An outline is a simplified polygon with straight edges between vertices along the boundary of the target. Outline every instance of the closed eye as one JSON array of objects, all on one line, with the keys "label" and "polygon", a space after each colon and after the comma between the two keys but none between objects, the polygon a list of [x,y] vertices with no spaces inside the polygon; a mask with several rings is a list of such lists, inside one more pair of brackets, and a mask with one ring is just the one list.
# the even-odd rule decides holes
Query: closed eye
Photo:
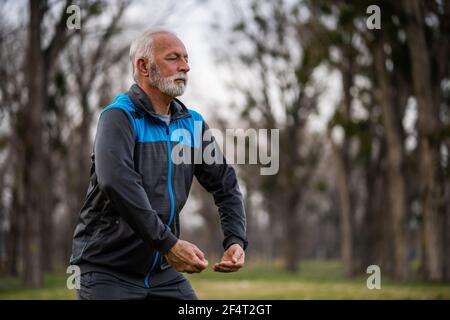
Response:
[{"label": "closed eye", "polygon": [[[167,57],[166,60],[174,61],[180,59],[181,57],[181,55],[175,54],[177,55],[172,55]],[[187,64],[189,60],[187,55],[183,56],[183,57]]]}]

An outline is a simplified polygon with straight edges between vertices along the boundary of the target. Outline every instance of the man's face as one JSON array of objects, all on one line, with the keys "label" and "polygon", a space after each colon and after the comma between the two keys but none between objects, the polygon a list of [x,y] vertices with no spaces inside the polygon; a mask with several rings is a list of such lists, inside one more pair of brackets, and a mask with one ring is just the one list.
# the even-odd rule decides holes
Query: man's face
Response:
[{"label": "man's face", "polygon": [[188,78],[187,73],[190,69],[188,63],[188,57],[186,49],[181,41],[175,35],[165,33],[154,34],[154,49],[153,62],[150,63],[149,83],[165,94],[171,97],[175,97],[183,94],[186,87]]}]

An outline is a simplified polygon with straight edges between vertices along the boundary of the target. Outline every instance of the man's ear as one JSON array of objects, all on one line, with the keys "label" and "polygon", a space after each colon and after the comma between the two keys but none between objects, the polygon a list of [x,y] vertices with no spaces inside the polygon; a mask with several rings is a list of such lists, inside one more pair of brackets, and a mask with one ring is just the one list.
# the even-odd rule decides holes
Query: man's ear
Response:
[{"label": "man's ear", "polygon": [[142,76],[148,77],[149,73],[149,67],[147,59],[141,58],[140,57],[137,61],[136,65],[138,73],[139,74],[144,75]]}]

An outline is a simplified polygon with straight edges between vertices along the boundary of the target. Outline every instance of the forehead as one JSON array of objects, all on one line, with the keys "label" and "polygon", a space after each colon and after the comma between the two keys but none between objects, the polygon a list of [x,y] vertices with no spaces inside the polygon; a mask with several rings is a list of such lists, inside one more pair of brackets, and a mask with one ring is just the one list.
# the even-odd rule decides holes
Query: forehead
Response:
[{"label": "forehead", "polygon": [[186,55],[187,51],[184,45],[179,38],[172,34],[168,33],[161,33],[155,33],[153,40],[154,48],[154,54],[167,54],[171,52],[175,52],[181,54]]}]

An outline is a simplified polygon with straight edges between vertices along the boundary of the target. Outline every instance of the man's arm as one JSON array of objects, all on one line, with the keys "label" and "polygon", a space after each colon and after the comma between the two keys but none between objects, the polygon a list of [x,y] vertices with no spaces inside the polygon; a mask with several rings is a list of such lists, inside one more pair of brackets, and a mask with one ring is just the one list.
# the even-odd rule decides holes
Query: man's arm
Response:
[{"label": "man's arm", "polygon": [[[220,264],[213,265],[216,271],[236,271],[242,266],[244,257],[244,251],[247,247],[246,226],[246,218],[242,194],[240,191],[236,174],[233,168],[227,164],[220,148],[216,144],[215,151],[222,160],[222,163],[216,163],[208,164],[203,160],[201,164],[196,164],[195,169],[195,175],[200,184],[209,192],[213,195],[215,203],[219,212],[221,225],[224,235],[223,245],[225,253]],[[220,269],[216,270],[217,266],[222,266],[223,261],[234,261],[235,258],[239,258],[231,265],[237,265],[237,269],[229,270],[229,265],[224,265],[228,270]],[[211,142],[202,140],[202,155],[204,150],[210,143],[215,143],[213,138]],[[203,136],[209,128],[207,124],[203,121]]]},{"label": "man's arm", "polygon": [[135,171],[133,158],[135,142],[133,125],[125,112],[120,109],[111,109],[102,113],[99,122],[94,146],[95,160],[95,169],[100,189],[104,192],[124,219],[143,240],[147,245],[160,251],[162,255],[169,256],[168,262],[174,266],[177,271],[184,272],[199,272],[206,268],[208,263],[204,258],[203,253],[194,245],[188,242],[177,239],[168,226],[164,224],[152,208],[147,195],[143,187],[141,175]]},{"label": "man's arm", "polygon": [[150,246],[164,253],[174,246],[177,240],[168,226],[163,223],[151,206],[146,193],[143,187],[141,175],[135,171],[133,159],[135,141],[134,136],[134,129],[131,121],[123,110],[114,108],[101,113],[94,146],[95,162],[95,169],[100,189],[105,193],[118,212],[139,236]]}]

